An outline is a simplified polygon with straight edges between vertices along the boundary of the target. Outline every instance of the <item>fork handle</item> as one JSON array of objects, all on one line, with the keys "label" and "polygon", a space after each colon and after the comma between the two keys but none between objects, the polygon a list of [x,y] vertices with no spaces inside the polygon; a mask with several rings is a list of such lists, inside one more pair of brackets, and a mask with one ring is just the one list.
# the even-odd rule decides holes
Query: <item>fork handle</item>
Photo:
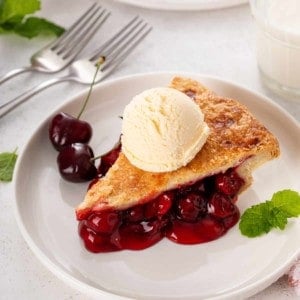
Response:
[{"label": "fork handle", "polygon": [[6,74],[0,78],[0,85],[7,81],[8,80],[18,75],[29,71],[33,71],[34,69],[33,70],[32,66],[26,66],[28,67],[24,67],[16,69],[10,71]]},{"label": "fork handle", "polygon": [[15,98],[10,100],[4,104],[0,106],[0,118],[7,114],[8,113],[21,104],[29,99],[33,96],[45,89],[57,83],[66,81],[70,81],[75,80],[71,77],[67,76],[66,77],[62,77],[51,79],[42,83],[27,91]]}]

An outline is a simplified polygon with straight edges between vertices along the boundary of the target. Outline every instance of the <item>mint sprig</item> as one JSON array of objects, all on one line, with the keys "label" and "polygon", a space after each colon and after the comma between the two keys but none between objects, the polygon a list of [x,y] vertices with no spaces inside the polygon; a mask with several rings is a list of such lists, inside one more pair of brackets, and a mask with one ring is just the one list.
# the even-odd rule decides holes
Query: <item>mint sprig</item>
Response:
[{"label": "mint sprig", "polygon": [[40,34],[54,34],[57,36],[61,35],[64,31],[63,28],[43,18],[36,17],[30,15],[40,10],[41,6],[41,0],[0,0],[0,33],[14,33],[28,38],[32,38]]},{"label": "mint sprig", "polygon": [[15,152],[6,152],[0,153],[0,181],[3,181],[8,182],[12,180],[13,174],[14,169],[17,158],[17,154],[16,152],[17,150],[13,151]]},{"label": "mint sprig", "polygon": [[269,232],[272,228],[277,228],[281,230],[284,230],[288,222],[288,218],[296,217],[300,216],[300,195],[298,192],[287,189],[273,194],[272,199],[262,203],[253,206],[247,209],[243,214],[240,219],[239,228],[242,234],[249,237],[256,237]]}]

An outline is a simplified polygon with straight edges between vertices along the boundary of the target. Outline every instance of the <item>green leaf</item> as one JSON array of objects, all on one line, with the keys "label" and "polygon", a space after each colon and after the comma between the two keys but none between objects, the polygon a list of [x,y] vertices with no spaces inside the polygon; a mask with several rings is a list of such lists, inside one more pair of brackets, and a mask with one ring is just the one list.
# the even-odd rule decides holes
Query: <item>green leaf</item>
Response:
[{"label": "green leaf", "polygon": [[298,217],[300,214],[300,195],[298,192],[290,190],[283,190],[274,194],[271,201],[272,201],[274,205],[282,211],[285,212],[287,217]]},{"label": "green leaf", "polygon": [[3,181],[7,181],[7,182],[12,180],[13,173],[15,164],[17,159],[17,155],[15,150],[14,152],[6,152],[0,153],[0,180]]},{"label": "green leaf", "polygon": [[22,23],[17,25],[14,29],[14,31],[20,35],[28,38],[32,38],[39,35],[40,34],[55,34],[56,36],[60,36],[64,31],[65,30],[61,27],[45,19],[41,18],[33,17],[29,17]]},{"label": "green leaf", "polygon": [[14,19],[6,22],[2,24],[0,24],[0,27],[3,32],[6,32],[13,31],[15,27],[16,27],[18,23],[21,23],[24,17],[15,17]]},{"label": "green leaf", "polygon": [[25,37],[30,38],[34,37],[40,34],[56,34],[54,35],[59,36],[64,32],[63,28],[45,19],[36,17],[27,16],[34,13],[40,9],[40,0],[0,0],[0,33],[8,33],[12,32]]},{"label": "green leaf", "polygon": [[271,206],[269,202],[265,202],[267,203],[263,203],[256,205],[255,205],[247,209],[241,217],[239,225],[239,228],[242,234],[247,236],[250,237],[254,237],[264,234],[262,233],[267,233],[271,230],[272,226],[268,221],[271,213]]},{"label": "green leaf", "polygon": [[288,218],[300,216],[300,196],[298,192],[290,190],[283,190],[273,194],[271,201],[267,201],[251,207],[247,209],[241,217],[239,225],[240,230],[242,234],[251,237],[256,237],[269,232],[273,228],[285,229],[288,222]]},{"label": "green leaf", "polygon": [[284,229],[288,222],[286,214],[278,208],[276,207],[272,207],[272,208],[270,211],[270,215],[268,221],[273,228],[278,228],[282,230]]},{"label": "green leaf", "polygon": [[0,24],[4,23],[8,21],[17,20],[14,18],[21,18],[25,16],[26,15],[34,13],[39,10],[40,10],[40,0],[0,0]]}]

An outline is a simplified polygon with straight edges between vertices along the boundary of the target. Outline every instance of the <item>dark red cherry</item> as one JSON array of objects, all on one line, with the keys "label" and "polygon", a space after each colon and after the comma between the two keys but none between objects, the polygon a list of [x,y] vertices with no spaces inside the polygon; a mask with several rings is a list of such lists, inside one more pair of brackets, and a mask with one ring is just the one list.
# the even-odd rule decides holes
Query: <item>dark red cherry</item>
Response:
[{"label": "dark red cherry", "polygon": [[179,218],[185,221],[189,222],[193,222],[197,220],[199,216],[205,213],[206,213],[207,209],[206,200],[203,194],[190,192],[191,193],[189,193],[183,197],[178,199],[177,207],[177,211]]},{"label": "dark red cherry", "polygon": [[59,153],[57,158],[57,162],[60,173],[62,177],[66,180],[74,182],[82,182],[91,180],[97,176],[97,170],[94,164],[93,158],[94,156],[92,149],[86,144],[76,143],[72,144],[67,146],[62,149]]},{"label": "dark red cherry", "polygon": [[170,209],[172,205],[174,197],[174,193],[171,191],[162,194],[152,201],[146,204],[145,207],[145,217],[148,219],[155,217],[160,217],[166,214]]},{"label": "dark red cherry", "polygon": [[89,182],[87,190],[91,189],[93,185],[97,183],[99,180],[99,179],[100,178],[96,177],[94,178]]},{"label": "dark red cherry", "polygon": [[96,213],[92,213],[87,219],[86,225],[93,230],[98,233],[107,233],[107,234],[111,233],[119,226],[121,221],[120,217],[118,213],[113,211],[104,211],[102,212]]},{"label": "dark red cherry", "polygon": [[91,229],[87,227],[86,230],[86,234],[84,238],[83,239],[85,247],[90,251],[95,253],[104,252],[109,252],[119,250],[117,246],[111,241],[111,237],[107,235],[98,234]]},{"label": "dark red cherry", "polygon": [[121,150],[121,144],[118,144],[117,146],[107,153],[105,155],[101,156],[101,160],[100,164],[98,168],[98,175],[100,176],[104,176],[117,159]]},{"label": "dark red cherry", "polygon": [[136,205],[138,206],[135,206],[126,210],[125,209],[124,216],[125,220],[129,222],[139,222],[143,220],[144,218],[144,206],[140,205]]},{"label": "dark red cherry", "polygon": [[49,138],[53,145],[58,151],[65,147],[65,146],[69,145],[73,143],[87,143],[90,141],[92,134],[92,127],[88,122],[81,120],[63,112],[58,113],[60,114],[55,115],[50,123],[49,128]]},{"label": "dark red cherry", "polygon": [[86,225],[86,220],[83,220],[79,222],[78,225],[78,232],[81,238],[84,239],[88,236],[88,227]]},{"label": "dark red cherry", "polygon": [[233,215],[235,212],[235,208],[236,206],[231,202],[231,198],[228,196],[224,194],[216,192],[212,196],[208,203],[208,211],[213,215],[220,218],[224,218]]},{"label": "dark red cherry", "polygon": [[221,221],[216,218],[212,216],[207,215],[194,223],[186,222],[176,219],[172,220],[172,226],[169,226],[166,233],[166,237],[173,241],[177,243],[184,244],[193,244],[202,243],[217,239],[225,233],[225,228]]},{"label": "dark red cherry", "polygon": [[240,189],[244,184],[244,180],[238,175],[234,169],[230,169],[223,173],[217,174],[215,179],[215,183],[217,190],[227,195],[235,195]]},{"label": "dark red cherry", "polygon": [[189,193],[193,191],[193,187],[195,186],[191,185],[188,185],[186,186],[182,186],[178,188],[176,192],[177,192],[177,196],[181,198],[188,194]]},{"label": "dark red cherry", "polygon": [[139,223],[130,223],[120,227],[119,231],[120,233],[120,247],[124,249],[139,250],[147,248],[153,245],[159,241],[163,238],[163,229],[166,225],[165,221],[161,220],[155,220],[151,221],[143,221]]}]

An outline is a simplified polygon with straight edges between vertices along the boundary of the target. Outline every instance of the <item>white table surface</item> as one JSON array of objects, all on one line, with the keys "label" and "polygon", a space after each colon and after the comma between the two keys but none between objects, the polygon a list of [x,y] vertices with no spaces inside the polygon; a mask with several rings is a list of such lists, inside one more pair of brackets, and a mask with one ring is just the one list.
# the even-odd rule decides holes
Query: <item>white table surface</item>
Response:
[{"label": "white table surface", "polygon": [[[254,26],[248,5],[213,11],[175,12],[149,10],[128,6],[107,0],[99,1],[113,12],[111,17],[83,53],[93,48],[93,44],[99,44],[115,30],[136,14],[143,16],[154,28],[150,36],[136,50],[114,73],[111,77],[118,77],[131,74],[158,71],[182,71],[207,74],[223,78],[232,81],[268,96],[292,114],[300,122],[300,103],[287,101],[283,97],[277,96],[263,86],[256,66]],[[15,221],[13,209],[13,185],[9,183],[0,183],[0,299],[92,299],[67,285],[57,278],[38,261],[23,239]],[[17,147],[19,152],[40,122],[59,104],[87,88],[76,83],[64,83],[48,89],[0,120],[0,152],[13,150]],[[1,35],[0,40],[0,75],[10,70],[27,64],[31,54],[47,42],[46,37],[29,40],[12,35]],[[86,0],[42,0],[43,5],[41,15],[67,27],[87,4]],[[22,91],[48,78],[50,76],[35,74],[24,74],[0,86],[0,102],[18,95]],[[285,275],[275,283],[250,299],[299,299],[292,288],[288,286]]]}]

